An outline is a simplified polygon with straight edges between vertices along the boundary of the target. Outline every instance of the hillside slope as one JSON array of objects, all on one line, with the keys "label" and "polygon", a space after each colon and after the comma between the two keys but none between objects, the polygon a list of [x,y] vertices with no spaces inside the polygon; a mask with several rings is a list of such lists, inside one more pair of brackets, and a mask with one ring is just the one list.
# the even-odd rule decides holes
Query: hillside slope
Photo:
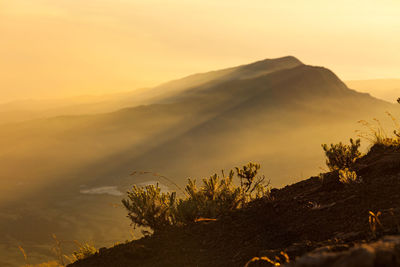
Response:
[{"label": "hillside slope", "polygon": [[[355,169],[362,178],[362,184],[347,185],[340,182],[337,172],[326,173],[323,179],[313,177],[282,188],[272,190],[273,200],[264,199],[251,203],[250,206],[214,221],[195,223],[186,227],[174,227],[158,234],[107,249],[103,248],[96,255],[69,265],[70,267],[116,266],[243,266],[254,257],[268,257],[274,260],[276,255],[283,262],[280,252],[285,251],[292,262],[290,266],[399,266],[400,261],[398,245],[386,247],[381,243],[377,243],[376,251],[384,251],[375,255],[372,248],[361,250],[351,258],[330,255],[326,252],[347,251],[358,244],[374,241],[377,236],[399,234],[400,216],[399,204],[400,200],[400,151],[398,147],[384,147],[376,144],[368,154],[356,162]],[[382,227],[378,226],[375,237],[371,231],[368,221],[370,211],[375,213],[382,212],[379,217]],[[314,250],[313,256],[303,258],[296,265],[296,258]],[[248,266],[272,266],[264,260]]]}]

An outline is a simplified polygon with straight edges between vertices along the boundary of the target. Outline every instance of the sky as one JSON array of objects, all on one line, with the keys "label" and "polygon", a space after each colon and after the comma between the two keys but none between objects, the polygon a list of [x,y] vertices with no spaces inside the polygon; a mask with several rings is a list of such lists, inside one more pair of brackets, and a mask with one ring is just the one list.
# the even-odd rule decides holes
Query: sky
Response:
[{"label": "sky", "polygon": [[343,80],[386,78],[400,78],[400,1],[396,0],[329,0],[275,0],[87,0],[0,0],[0,102],[30,98],[56,98],[87,94],[103,94],[149,87],[194,73],[229,67],[267,58],[274,58],[289,55],[295,56],[305,63],[313,65],[324,66],[334,71]]}]

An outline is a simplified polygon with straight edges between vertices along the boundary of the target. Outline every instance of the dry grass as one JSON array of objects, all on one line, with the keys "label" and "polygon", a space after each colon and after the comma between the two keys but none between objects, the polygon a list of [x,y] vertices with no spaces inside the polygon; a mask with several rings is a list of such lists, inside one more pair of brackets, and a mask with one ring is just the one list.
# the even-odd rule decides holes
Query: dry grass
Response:
[{"label": "dry grass", "polygon": [[[63,267],[78,260],[80,260],[92,255],[93,255],[99,251],[92,244],[87,242],[81,243],[76,240],[72,242],[77,246],[77,250],[73,252],[71,256],[64,254],[62,247],[63,242],[64,243],[68,241],[63,241],[59,240],[55,234],[51,234],[54,241],[54,245],[52,251],[58,260],[45,262],[37,264],[29,264],[28,255],[22,246],[18,246],[19,250],[20,250],[24,257],[25,263],[24,267]],[[64,261],[67,260],[68,262]]]},{"label": "dry grass", "polygon": [[39,263],[41,264],[30,265],[26,265],[26,267],[64,267],[64,265],[60,265],[57,261],[48,261],[50,262]]},{"label": "dry grass", "polygon": [[271,258],[265,256],[259,257],[254,257],[245,264],[245,267],[258,266],[281,266],[281,265],[286,263],[290,263],[290,260],[288,254],[282,251],[281,251],[279,255],[274,257],[276,258],[274,259],[269,259]]},{"label": "dry grass", "polygon": [[382,229],[383,227],[383,226],[379,218],[381,216],[381,212],[379,211],[376,213],[369,211],[369,222],[370,228],[373,238],[375,238],[377,237],[377,233],[378,227]]},{"label": "dry grass", "polygon": [[339,180],[341,183],[349,185],[361,183],[362,182],[361,178],[358,177],[355,171],[352,171],[347,168],[346,168],[342,170],[339,170]]},{"label": "dry grass", "polygon": [[88,243],[88,242],[81,243],[75,240],[74,242],[76,245],[78,249],[79,250],[74,251],[71,256],[68,256],[64,255],[64,257],[68,259],[71,263],[75,262],[75,261],[84,259],[97,253],[98,251],[94,246],[92,243]]},{"label": "dry grass", "polygon": [[365,120],[361,120],[357,123],[360,123],[365,130],[357,130],[356,132],[358,136],[369,141],[373,145],[378,144],[386,146],[400,146],[400,125],[397,119],[390,113],[386,111],[386,114],[392,122],[394,130],[389,131],[392,133],[388,135],[388,132],[382,124],[379,119],[375,118],[370,122]]}]

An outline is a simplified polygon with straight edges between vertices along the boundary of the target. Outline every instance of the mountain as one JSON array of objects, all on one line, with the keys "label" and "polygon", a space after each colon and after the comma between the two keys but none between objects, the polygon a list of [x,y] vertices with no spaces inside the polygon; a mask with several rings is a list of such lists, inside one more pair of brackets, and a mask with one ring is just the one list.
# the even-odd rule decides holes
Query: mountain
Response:
[{"label": "mountain", "polygon": [[[22,243],[33,256],[33,261],[42,261],[51,245],[50,233],[55,233],[63,240],[94,240],[98,246],[105,246],[125,238],[129,233],[129,221],[125,218],[125,211],[119,206],[115,209],[115,203],[120,203],[123,193],[133,184],[157,181],[173,189],[173,182],[182,185],[188,177],[201,177],[251,161],[260,162],[273,186],[279,186],[297,181],[304,177],[319,173],[324,163],[320,144],[343,141],[354,134],[358,120],[376,117],[388,110],[398,117],[400,111],[397,106],[350,89],[332,72],[326,68],[305,65],[293,57],[276,58],[223,70],[194,75],[158,86],[143,92],[140,105],[133,101],[131,107],[108,113],[87,115],[63,116],[10,124],[0,126],[0,217],[0,230],[4,241],[0,249],[9,256],[0,255],[1,265],[13,264],[10,255],[19,255],[18,245]],[[167,176],[169,180],[153,174],[131,176],[132,171],[151,171]]]},{"label": "mountain", "polygon": [[271,73],[275,71],[292,68],[301,65],[303,63],[293,56],[288,56],[276,59],[268,59],[249,64],[221,70],[204,73],[195,74],[184,78],[166,83],[156,87],[149,91],[149,95],[153,97],[153,102],[159,101],[163,101],[164,99],[172,94],[178,94],[186,90],[193,88],[205,87],[218,85],[218,84],[229,81],[254,78]]}]

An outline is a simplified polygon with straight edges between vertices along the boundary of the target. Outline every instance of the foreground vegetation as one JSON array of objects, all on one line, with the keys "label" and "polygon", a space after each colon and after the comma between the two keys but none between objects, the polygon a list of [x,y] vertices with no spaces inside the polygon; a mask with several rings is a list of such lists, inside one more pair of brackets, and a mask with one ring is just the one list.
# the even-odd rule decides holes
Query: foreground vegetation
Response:
[{"label": "foreground vegetation", "polygon": [[[249,163],[241,168],[236,168],[227,175],[222,171],[221,175],[215,174],[202,180],[202,185],[197,188],[196,181],[189,179],[184,192],[184,196],[178,198],[176,192],[162,192],[159,185],[149,185],[143,188],[135,186],[128,193],[128,198],[121,201],[128,212],[128,217],[131,219],[134,226],[148,227],[154,231],[159,231],[163,230],[169,226],[178,225],[184,225],[195,222],[199,220],[212,220],[239,208],[243,207],[250,201],[264,197],[268,197],[269,193],[269,183],[266,183],[264,176],[257,176],[260,166],[259,164]],[[235,185],[234,177],[239,180],[239,185]]]}]

